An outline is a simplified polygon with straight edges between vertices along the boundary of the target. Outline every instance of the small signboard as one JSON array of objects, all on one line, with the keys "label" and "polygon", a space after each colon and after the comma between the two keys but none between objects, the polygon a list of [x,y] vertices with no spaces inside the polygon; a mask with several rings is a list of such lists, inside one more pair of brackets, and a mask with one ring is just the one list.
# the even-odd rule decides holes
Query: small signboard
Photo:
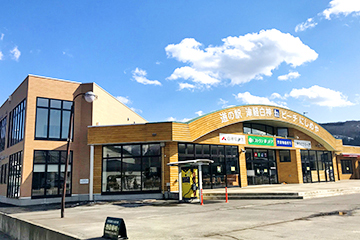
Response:
[{"label": "small signboard", "polygon": [[286,139],[276,138],[276,145],[279,146],[288,147],[292,147],[292,140],[290,139]]},{"label": "small signboard", "polygon": [[251,145],[257,145],[270,146],[274,146],[274,139],[269,137],[262,137],[248,136],[248,144]]},{"label": "small signboard", "polygon": [[296,148],[300,148],[311,149],[311,141],[298,140],[294,140],[294,144]]},{"label": "small signboard", "polygon": [[89,179],[80,179],[80,184],[89,184]]},{"label": "small signboard", "polygon": [[119,239],[128,239],[126,231],[126,229],[124,221],[122,218],[119,218],[107,217],[104,228],[104,231],[103,238],[118,240]]},{"label": "small signboard", "polygon": [[246,140],[245,135],[227,134],[220,133],[219,136],[220,141],[221,143],[238,144],[245,144],[246,142]]}]

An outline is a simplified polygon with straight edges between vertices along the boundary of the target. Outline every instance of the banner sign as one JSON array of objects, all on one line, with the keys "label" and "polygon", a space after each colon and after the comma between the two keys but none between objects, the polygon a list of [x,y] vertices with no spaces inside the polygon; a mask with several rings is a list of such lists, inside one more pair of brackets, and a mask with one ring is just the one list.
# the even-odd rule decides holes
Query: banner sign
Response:
[{"label": "banner sign", "polygon": [[276,140],[276,144],[277,146],[288,147],[292,147],[292,140],[290,139],[283,139],[277,138]]},{"label": "banner sign", "polygon": [[242,106],[244,107],[232,108],[219,113],[219,118],[221,121],[221,123],[234,122],[251,119],[263,119],[274,118],[274,119],[288,122],[296,124],[309,130],[316,133],[320,131],[319,125],[314,122],[306,117],[300,114],[291,111],[286,109],[280,109],[269,106]]},{"label": "banner sign", "polygon": [[245,135],[228,134],[224,134],[220,133],[219,135],[220,141],[221,143],[225,143],[240,144],[246,144],[246,142]]},{"label": "banner sign", "polygon": [[297,148],[302,148],[311,149],[311,141],[298,140],[294,140],[294,146]]},{"label": "banner sign", "polygon": [[274,146],[274,139],[269,137],[262,137],[248,136],[248,144],[251,145],[257,145],[270,146]]}]

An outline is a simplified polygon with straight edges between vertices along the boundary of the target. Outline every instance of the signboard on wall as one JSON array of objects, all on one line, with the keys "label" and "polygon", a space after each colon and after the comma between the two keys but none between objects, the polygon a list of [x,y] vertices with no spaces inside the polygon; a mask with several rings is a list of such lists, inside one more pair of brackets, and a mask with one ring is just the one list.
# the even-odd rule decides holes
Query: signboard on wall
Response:
[{"label": "signboard on wall", "polygon": [[246,144],[245,135],[228,134],[219,133],[220,142],[223,143],[240,144]]},{"label": "signboard on wall", "polygon": [[274,139],[269,137],[262,137],[248,136],[248,144],[251,145],[257,145],[270,146],[274,146]]},{"label": "signboard on wall", "polygon": [[294,146],[297,148],[302,148],[311,149],[311,141],[298,140],[294,140]]},{"label": "signboard on wall", "polygon": [[292,140],[290,139],[283,139],[277,138],[276,141],[276,146],[288,147],[292,147]]}]

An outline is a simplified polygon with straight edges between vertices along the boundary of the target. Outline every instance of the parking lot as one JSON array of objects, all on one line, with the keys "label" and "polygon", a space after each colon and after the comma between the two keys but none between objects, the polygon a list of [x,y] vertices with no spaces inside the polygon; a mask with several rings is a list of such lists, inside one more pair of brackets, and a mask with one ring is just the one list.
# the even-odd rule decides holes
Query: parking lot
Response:
[{"label": "parking lot", "polygon": [[278,239],[282,238],[301,239],[356,239],[359,233],[358,228],[360,221],[359,203],[360,193],[339,196],[300,200],[232,200],[227,203],[223,201],[206,201],[205,205],[193,204],[178,204],[174,201],[149,201],[102,203],[66,208],[65,218],[60,219],[60,209],[51,209],[39,211],[23,211],[11,213],[10,215],[61,232],[78,239],[101,239],[105,221],[108,216],[124,219],[129,239],[245,239]]}]

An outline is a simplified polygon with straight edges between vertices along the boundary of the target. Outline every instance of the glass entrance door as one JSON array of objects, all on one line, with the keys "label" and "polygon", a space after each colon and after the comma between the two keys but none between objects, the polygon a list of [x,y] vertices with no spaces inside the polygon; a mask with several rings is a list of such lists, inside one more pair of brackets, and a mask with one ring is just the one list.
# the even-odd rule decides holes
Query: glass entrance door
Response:
[{"label": "glass entrance door", "polygon": [[332,160],[331,156],[331,152],[325,151],[303,150],[300,151],[301,155],[302,168],[303,178],[303,183],[322,182],[335,181]]},{"label": "glass entrance door", "polygon": [[246,161],[247,171],[248,185],[274,184],[278,183],[277,174],[277,169],[275,155],[275,150],[259,149],[246,149]]},{"label": "glass entrance door", "polygon": [[311,183],[312,181],[310,166],[310,162],[308,156],[308,152],[306,151],[301,151],[301,160],[302,164],[303,182],[306,183]]}]

